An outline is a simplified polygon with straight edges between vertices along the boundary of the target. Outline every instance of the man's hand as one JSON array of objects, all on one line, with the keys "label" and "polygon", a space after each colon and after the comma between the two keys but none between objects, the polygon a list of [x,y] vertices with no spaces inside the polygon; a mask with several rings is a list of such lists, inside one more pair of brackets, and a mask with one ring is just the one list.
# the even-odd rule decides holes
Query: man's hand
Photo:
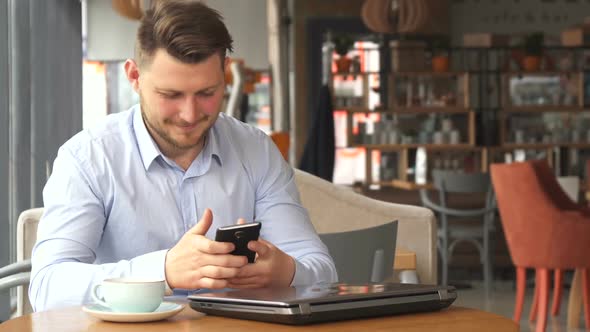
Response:
[{"label": "man's hand", "polygon": [[294,259],[270,243],[260,238],[258,241],[249,241],[248,248],[257,253],[257,258],[255,263],[247,265],[239,269],[237,276],[230,279],[227,287],[234,288],[257,288],[273,286],[290,286],[295,273],[295,263]]},{"label": "man's hand", "polygon": [[204,288],[218,289],[228,287],[228,279],[236,277],[241,268],[248,263],[246,257],[229,255],[235,249],[232,243],[217,242],[208,239],[204,236],[212,224],[212,213],[210,209],[206,209],[202,219],[182,237],[178,243],[167,252],[165,264],[165,270],[166,280],[170,288],[183,288],[187,289]]}]

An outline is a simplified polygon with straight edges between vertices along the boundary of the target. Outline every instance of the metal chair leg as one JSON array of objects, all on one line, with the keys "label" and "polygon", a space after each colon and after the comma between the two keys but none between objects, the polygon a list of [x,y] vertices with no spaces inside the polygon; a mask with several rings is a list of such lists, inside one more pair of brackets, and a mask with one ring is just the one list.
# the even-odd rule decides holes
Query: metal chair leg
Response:
[{"label": "metal chair leg", "polygon": [[445,287],[448,283],[448,254],[446,250],[447,249],[443,249],[443,253],[441,254],[442,268],[442,285],[445,285]]}]

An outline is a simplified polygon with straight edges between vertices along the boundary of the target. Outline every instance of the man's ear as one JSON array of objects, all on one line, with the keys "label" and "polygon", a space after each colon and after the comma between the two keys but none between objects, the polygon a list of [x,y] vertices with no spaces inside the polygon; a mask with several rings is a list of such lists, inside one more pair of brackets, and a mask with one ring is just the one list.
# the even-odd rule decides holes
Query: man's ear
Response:
[{"label": "man's ear", "polygon": [[128,80],[133,88],[135,92],[139,93],[139,77],[140,75],[139,68],[136,62],[132,59],[127,59],[124,65],[125,72]]},{"label": "man's ear", "polygon": [[229,57],[225,57],[224,60],[223,68],[224,72],[224,84],[227,85],[231,85],[232,83],[232,74],[230,66],[231,62],[231,60]]}]

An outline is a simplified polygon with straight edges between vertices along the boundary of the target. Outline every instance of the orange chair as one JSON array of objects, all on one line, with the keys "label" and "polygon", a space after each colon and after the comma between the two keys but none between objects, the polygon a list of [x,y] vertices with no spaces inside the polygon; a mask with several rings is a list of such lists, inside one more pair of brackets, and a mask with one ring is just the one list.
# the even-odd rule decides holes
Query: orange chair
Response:
[{"label": "orange chair", "polygon": [[531,311],[531,317],[535,316],[538,307],[539,315],[535,331],[545,331],[546,325],[549,291],[550,270],[582,269],[584,313],[586,327],[590,329],[590,240],[590,210],[571,201],[563,191],[545,160],[531,162],[508,164],[495,164],[491,166],[491,175],[503,227],[511,257],[517,271],[514,321],[519,323],[524,299],[526,268],[536,269],[536,288],[534,305]]}]

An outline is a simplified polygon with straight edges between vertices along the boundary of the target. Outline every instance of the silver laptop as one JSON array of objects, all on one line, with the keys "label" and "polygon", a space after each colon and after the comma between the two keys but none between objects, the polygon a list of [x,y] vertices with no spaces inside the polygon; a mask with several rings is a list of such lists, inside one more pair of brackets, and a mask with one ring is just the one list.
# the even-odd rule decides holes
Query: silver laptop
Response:
[{"label": "silver laptop", "polygon": [[438,286],[390,283],[368,284],[348,284],[339,283],[300,287],[270,288],[199,294],[189,296],[190,306],[195,310],[208,314],[236,318],[288,324],[304,324],[390,315],[438,310],[448,307],[457,297],[455,288],[451,286]]}]

